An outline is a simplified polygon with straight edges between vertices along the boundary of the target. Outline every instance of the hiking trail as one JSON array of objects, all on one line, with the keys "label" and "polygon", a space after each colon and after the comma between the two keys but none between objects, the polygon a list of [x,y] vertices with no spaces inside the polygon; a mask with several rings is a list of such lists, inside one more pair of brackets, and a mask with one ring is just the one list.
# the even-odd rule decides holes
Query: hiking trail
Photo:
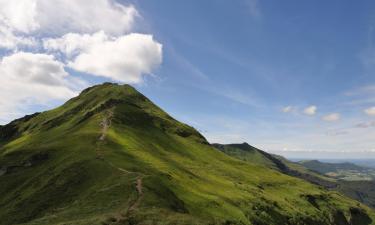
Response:
[{"label": "hiking trail", "polygon": [[[140,174],[136,177],[135,188],[137,195],[136,199],[132,201],[130,201],[130,205],[127,207],[126,211],[122,213],[118,213],[115,217],[116,218],[116,222],[126,221],[130,214],[132,212],[137,209],[140,204],[142,200],[144,195],[143,190],[143,176],[144,175]],[[100,123],[101,128],[101,132],[96,145],[96,158],[104,160],[103,155],[101,151],[101,145],[106,139],[109,128],[110,129],[112,117],[113,117],[113,112],[112,110],[108,110],[105,114],[101,122]],[[127,174],[134,173],[136,174],[136,172],[131,172],[119,167],[117,167],[112,163],[106,160],[105,160],[110,166],[122,172]]]}]

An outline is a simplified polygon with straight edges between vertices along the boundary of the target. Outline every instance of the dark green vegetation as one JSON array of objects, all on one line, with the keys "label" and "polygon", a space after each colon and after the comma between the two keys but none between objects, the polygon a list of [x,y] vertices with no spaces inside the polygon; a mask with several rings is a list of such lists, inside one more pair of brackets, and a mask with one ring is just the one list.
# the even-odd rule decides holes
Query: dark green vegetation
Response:
[{"label": "dark green vegetation", "polygon": [[357,200],[373,208],[375,208],[375,182],[373,181],[340,181],[337,190],[352,198]]},{"label": "dark green vegetation", "polygon": [[359,225],[374,224],[375,214],[373,210],[336,192],[331,192],[321,187],[283,173],[278,161],[269,162],[273,168],[249,161],[247,162],[230,157],[208,144],[204,137],[191,127],[175,120],[130,86],[105,83],[86,90],[59,108],[20,119],[0,128],[0,224],[33,224],[38,225],[49,224],[233,224],[274,225],[288,224],[292,225],[307,224],[346,224]]}]

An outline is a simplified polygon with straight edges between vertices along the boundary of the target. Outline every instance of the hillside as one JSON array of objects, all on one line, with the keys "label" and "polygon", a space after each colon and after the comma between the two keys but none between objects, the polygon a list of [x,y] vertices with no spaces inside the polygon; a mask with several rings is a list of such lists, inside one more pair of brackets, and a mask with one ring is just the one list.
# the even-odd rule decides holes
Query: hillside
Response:
[{"label": "hillside", "polygon": [[246,143],[240,144],[228,144],[224,145],[220,144],[213,144],[214,147],[226,154],[230,156],[234,157],[243,161],[255,164],[280,171],[282,173],[302,179],[314,184],[322,186],[326,188],[331,189],[335,188],[337,184],[336,180],[322,175],[313,171],[312,171],[297,163],[294,163],[278,155],[270,154],[266,152],[256,148]]},{"label": "hillside", "polygon": [[[337,177],[328,177],[324,174],[311,170],[307,167],[304,167],[304,163],[308,161],[302,161],[303,163],[297,163],[289,161],[281,156],[269,154],[246,143],[241,144],[229,144],[225,145],[219,144],[213,144],[214,147],[231,156],[247,162],[253,163],[277,170],[285,174],[297,177],[331,190],[339,191],[349,197],[357,200],[371,207],[375,208],[375,191],[373,187],[375,184],[373,180],[345,180],[337,179]],[[329,171],[336,171],[337,167],[342,170],[346,169],[350,170],[359,169],[364,172],[372,169],[371,168],[361,167],[351,163],[341,163],[337,165],[333,163],[327,163],[328,164],[322,168],[329,168]],[[320,162],[316,160],[311,160],[312,164],[317,166],[317,162],[322,165],[326,163]]]},{"label": "hillside", "polygon": [[298,162],[305,167],[310,169],[311,170],[324,174],[331,172],[338,172],[341,170],[365,171],[367,168],[359,166],[355,164],[347,162],[343,163],[333,163],[321,162],[317,160],[306,160]]},{"label": "hillside", "polygon": [[324,189],[266,166],[240,160],[230,157],[208,144],[204,137],[193,128],[175,120],[145,97],[130,86],[106,83],[85,90],[79,95],[56,109],[22,118],[0,128],[0,224],[8,225],[17,224],[41,225],[48,224],[197,224],[252,224],[256,225],[305,224],[349,224],[356,225],[375,224],[375,214],[373,210],[336,192],[330,192]]}]

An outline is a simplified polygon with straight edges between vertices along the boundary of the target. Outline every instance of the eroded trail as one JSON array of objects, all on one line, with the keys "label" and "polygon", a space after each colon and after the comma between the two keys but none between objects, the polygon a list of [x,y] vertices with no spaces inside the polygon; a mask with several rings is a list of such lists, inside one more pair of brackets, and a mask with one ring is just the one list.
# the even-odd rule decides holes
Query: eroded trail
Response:
[{"label": "eroded trail", "polygon": [[143,190],[142,181],[142,177],[138,177],[136,182],[137,198],[135,202],[129,207],[128,211],[130,212],[137,208],[141,201],[143,197]]},{"label": "eroded trail", "polygon": [[113,116],[113,112],[110,110],[109,109],[106,113],[106,114],[103,118],[100,124],[100,125],[102,128],[101,132],[101,136],[99,137],[99,141],[104,141],[106,137],[108,130],[109,129],[111,125],[111,121]]},{"label": "eroded trail", "polygon": [[[136,176],[135,188],[137,195],[136,199],[128,201],[126,211],[118,214],[116,217],[116,222],[125,221],[126,221],[130,214],[132,212],[137,209],[140,204],[142,200],[144,195],[143,190],[143,175],[135,172],[128,171],[122,168],[116,166],[110,162],[105,160],[110,166],[122,172],[122,173],[129,174],[131,173],[138,174],[137,178]],[[109,129],[110,129],[112,117],[113,117],[113,112],[110,110],[108,110],[100,123],[101,129],[101,133],[98,139],[98,141],[96,147],[96,158],[104,160],[103,155],[101,151],[101,145],[105,142],[107,135]]]},{"label": "eroded trail", "polygon": [[100,125],[101,129],[100,135],[96,144],[95,155],[96,153],[96,158],[100,159],[104,159],[103,158],[102,148],[101,147],[105,140],[109,129],[111,125],[111,121],[113,116],[113,114],[112,110],[107,110],[109,111],[106,111],[99,125]]},{"label": "eroded trail", "polygon": [[117,222],[122,222],[127,221],[127,220],[132,212],[137,209],[140,204],[142,200],[144,195],[143,192],[143,183],[142,185],[143,179],[142,181],[143,177],[142,176],[138,176],[140,177],[137,177],[135,188],[137,192],[137,196],[135,200],[131,201],[130,203],[128,202],[129,205],[125,212],[119,213],[117,217],[116,218]]}]

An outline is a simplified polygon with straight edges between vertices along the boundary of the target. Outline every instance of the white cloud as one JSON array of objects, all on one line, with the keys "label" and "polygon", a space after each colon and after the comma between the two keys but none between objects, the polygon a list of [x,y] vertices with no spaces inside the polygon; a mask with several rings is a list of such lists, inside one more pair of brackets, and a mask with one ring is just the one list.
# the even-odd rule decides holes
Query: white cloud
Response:
[{"label": "white cloud", "polygon": [[0,24],[0,48],[9,49],[15,49],[20,46],[22,47],[25,46],[36,46],[37,44],[36,40],[35,39],[31,37],[17,36],[7,27],[4,26]]},{"label": "white cloud", "polygon": [[73,58],[71,57],[76,56],[82,51],[88,51],[92,46],[96,45],[100,45],[110,40],[110,38],[106,35],[104,31],[100,31],[93,34],[87,34],[69,33],[64,35],[60,38],[48,38],[43,40],[43,44],[44,48],[48,51],[59,51],[65,54],[69,58]]},{"label": "white cloud", "polygon": [[68,74],[64,68],[69,66],[73,69],[90,75],[106,77],[112,80],[129,83],[142,83],[144,74],[151,74],[154,69],[162,63],[162,45],[154,40],[152,35],[131,33],[139,13],[134,6],[122,4],[120,0],[20,0],[14,1],[0,0],[0,49],[8,49],[0,54],[0,82],[2,86],[0,93],[0,122],[8,121],[22,114],[31,112],[34,110],[27,111],[31,106],[40,105],[50,105],[50,102],[57,100],[65,100],[75,95],[77,91],[87,86],[89,82]]},{"label": "white cloud", "polygon": [[72,1],[60,0],[20,0],[14,1],[4,0],[0,0],[0,48],[11,49],[28,46],[36,46],[37,42],[34,36],[59,36],[70,32],[81,33],[93,33],[102,30],[111,35],[120,35],[130,31],[134,24],[139,12],[131,5],[127,6],[120,4],[113,0],[76,0]]},{"label": "white cloud", "polygon": [[371,107],[364,110],[364,111],[367,115],[371,116],[375,116],[375,107]]},{"label": "white cloud", "polygon": [[321,118],[325,121],[330,122],[338,121],[340,118],[340,114],[338,113],[333,113],[323,116],[323,118]]},{"label": "white cloud", "polygon": [[114,38],[108,36],[103,32],[99,32],[92,35],[68,34],[58,39],[51,39],[45,40],[44,45],[47,50],[58,50],[73,58],[68,62],[68,66],[76,70],[98,76],[107,77],[113,80],[128,83],[139,83],[143,81],[143,74],[150,74],[152,70],[159,66],[162,60],[162,45],[154,40],[152,35],[139,34],[135,33]]},{"label": "white cloud", "polygon": [[317,107],[313,105],[311,106],[310,106],[304,109],[304,114],[309,115],[311,116],[316,114],[317,108]]},{"label": "white cloud", "polygon": [[71,32],[93,33],[99,30],[103,30],[108,33],[113,34],[121,34],[130,31],[134,23],[135,18],[138,14],[136,9],[132,5],[125,6],[112,0],[76,0],[72,1],[60,0],[20,0],[14,1],[4,0],[0,0],[0,20],[11,29],[18,32],[28,33],[39,32],[59,35]]},{"label": "white cloud", "polygon": [[9,29],[21,32],[27,33],[40,27],[36,20],[37,14],[37,0],[20,0],[16,1],[0,0],[0,17],[2,24],[6,25]]},{"label": "white cloud", "polygon": [[293,109],[293,107],[291,106],[287,106],[282,108],[282,112],[287,113],[291,112]]},{"label": "white cloud", "polygon": [[2,121],[12,117],[15,112],[18,112],[34,104],[46,104],[53,100],[59,99],[64,100],[72,97],[77,94],[71,87],[69,83],[69,74],[64,69],[64,65],[60,62],[56,61],[54,57],[50,55],[19,52],[12,55],[4,57],[0,62],[0,82],[2,86],[0,90],[0,96],[3,96],[0,100],[0,117]]}]

